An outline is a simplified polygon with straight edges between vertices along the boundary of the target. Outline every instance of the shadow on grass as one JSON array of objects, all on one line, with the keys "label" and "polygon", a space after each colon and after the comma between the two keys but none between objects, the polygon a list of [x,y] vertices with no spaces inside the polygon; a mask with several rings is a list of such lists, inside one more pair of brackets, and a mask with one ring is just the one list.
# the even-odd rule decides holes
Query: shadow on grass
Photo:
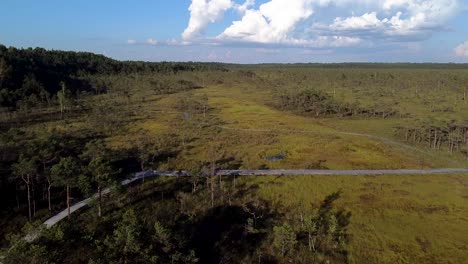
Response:
[{"label": "shadow on grass", "polygon": [[268,233],[262,231],[254,232],[249,232],[247,225],[250,215],[240,206],[219,206],[206,211],[206,213],[195,222],[192,227],[192,236],[190,239],[190,247],[195,249],[201,263],[234,263],[247,257],[252,256],[266,238]]}]

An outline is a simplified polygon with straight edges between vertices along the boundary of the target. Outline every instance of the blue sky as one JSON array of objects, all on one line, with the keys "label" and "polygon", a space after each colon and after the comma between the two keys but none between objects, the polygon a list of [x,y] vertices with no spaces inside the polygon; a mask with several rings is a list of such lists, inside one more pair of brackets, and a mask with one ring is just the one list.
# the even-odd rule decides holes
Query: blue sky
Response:
[{"label": "blue sky", "polygon": [[0,0],[0,43],[8,46],[87,51],[103,54],[120,60],[171,61],[215,61],[241,63],[287,62],[342,62],[359,61],[382,62],[468,62],[468,0],[247,0],[93,0],[67,1],[59,0]]}]

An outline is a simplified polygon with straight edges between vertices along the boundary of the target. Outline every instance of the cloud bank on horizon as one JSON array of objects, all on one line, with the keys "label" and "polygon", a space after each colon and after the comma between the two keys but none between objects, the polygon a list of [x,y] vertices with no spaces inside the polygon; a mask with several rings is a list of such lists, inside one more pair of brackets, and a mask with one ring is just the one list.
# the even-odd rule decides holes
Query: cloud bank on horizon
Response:
[{"label": "cloud bank on horizon", "polygon": [[468,57],[468,41],[465,42],[457,46],[454,50],[456,55],[460,57]]},{"label": "cloud bank on horizon", "polygon": [[[247,0],[242,2],[231,0],[192,0],[189,7],[190,17],[188,25],[181,36],[184,43],[195,43],[199,42],[221,44],[244,44],[253,43],[257,45],[274,45],[315,48],[372,46],[384,41],[398,43],[423,41],[429,39],[434,33],[448,31],[447,21],[455,17],[462,7],[460,0],[268,0],[258,4],[253,0]],[[229,25],[216,35],[206,35],[206,30],[211,24],[220,23],[228,11],[234,11],[239,17],[231,21]],[[456,48],[456,54],[460,56],[466,56],[466,44]]]}]

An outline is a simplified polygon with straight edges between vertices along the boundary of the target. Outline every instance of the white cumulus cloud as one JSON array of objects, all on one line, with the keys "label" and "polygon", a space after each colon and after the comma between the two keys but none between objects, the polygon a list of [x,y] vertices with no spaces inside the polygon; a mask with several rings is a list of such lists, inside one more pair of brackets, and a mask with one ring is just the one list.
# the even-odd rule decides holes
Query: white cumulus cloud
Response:
[{"label": "white cumulus cloud", "polygon": [[234,3],[230,0],[193,0],[189,8],[190,14],[190,18],[189,23],[182,35],[183,39],[188,40],[199,36],[208,25],[217,21],[222,18],[225,12],[234,6]]},{"label": "white cumulus cloud", "polygon": [[229,39],[242,40],[263,43],[281,43],[289,41],[289,35],[294,29],[297,24],[301,21],[308,18],[313,14],[313,10],[312,6],[313,0],[298,0],[294,1],[288,0],[272,0],[259,6],[258,10],[247,9],[241,20],[234,22],[218,37],[222,39]]},{"label": "white cumulus cloud", "polygon": [[468,41],[465,41],[465,42],[457,46],[454,50],[456,55],[460,57],[468,57]]},{"label": "white cumulus cloud", "polygon": [[153,45],[157,45],[158,43],[158,41],[152,38],[148,38],[150,39],[147,39],[146,44]]},{"label": "white cumulus cloud", "polygon": [[412,42],[427,39],[435,32],[445,30],[447,21],[454,16],[460,10],[461,0],[263,0],[260,5],[255,5],[253,0],[192,0],[189,8],[190,12],[190,18],[189,23],[182,35],[184,41],[192,41],[203,37],[203,32],[210,23],[214,23],[220,20],[228,10],[237,10],[239,18],[235,19],[216,36],[205,37],[205,40],[210,40],[215,42],[254,43],[311,47],[337,47],[361,45],[366,42],[371,43],[384,40]]},{"label": "white cumulus cloud", "polygon": [[377,12],[372,12],[370,13],[366,13],[361,16],[355,16],[344,18],[339,17],[335,19],[333,24],[329,27],[335,30],[348,30],[352,29],[356,30],[371,29],[379,28],[389,21],[387,20],[382,21],[377,18]]},{"label": "white cumulus cloud", "polygon": [[430,37],[432,33],[443,29],[446,21],[457,13],[459,6],[459,0],[384,0],[377,6],[377,10],[365,13],[360,16],[340,17],[335,18],[333,23],[327,26],[316,24],[314,29],[326,33],[332,31],[337,31],[344,35],[358,35],[370,38],[377,38],[382,37],[391,38],[395,40],[407,40],[424,39]]},{"label": "white cumulus cloud", "polygon": [[132,45],[137,43],[137,41],[132,39],[128,39],[127,41],[127,45],[128,44]]}]

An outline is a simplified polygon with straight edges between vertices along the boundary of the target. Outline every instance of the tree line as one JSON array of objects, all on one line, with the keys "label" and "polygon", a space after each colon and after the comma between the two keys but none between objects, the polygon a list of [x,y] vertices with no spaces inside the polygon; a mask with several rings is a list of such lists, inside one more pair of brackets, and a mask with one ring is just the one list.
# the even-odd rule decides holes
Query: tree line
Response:
[{"label": "tree line", "polygon": [[391,105],[385,104],[377,104],[373,107],[364,107],[356,102],[351,103],[341,101],[323,91],[315,89],[290,89],[285,92],[279,92],[275,95],[276,99],[274,105],[280,109],[293,111],[306,114],[311,114],[316,117],[330,116],[347,117],[371,117],[386,118],[394,116],[399,113]]},{"label": "tree line", "polygon": [[[27,133],[17,129],[11,129],[5,133],[0,133],[0,163],[5,170],[0,173],[0,189],[4,203],[0,206],[0,210],[14,210],[19,213],[24,212],[29,221],[36,220],[36,212],[47,209],[51,213],[61,210],[64,206],[70,210],[71,200],[85,197],[97,191],[99,204],[98,216],[101,216],[101,194],[104,188],[115,185],[126,173],[149,169],[157,165],[163,157],[170,157],[176,153],[178,148],[177,137],[173,135],[165,135],[155,136],[146,131],[141,131],[133,135],[134,146],[128,149],[117,152],[109,149],[104,140],[96,136],[74,137],[70,135],[54,131],[39,135]],[[118,168],[124,166],[124,171]],[[43,211],[39,217],[43,217]]]},{"label": "tree line", "polygon": [[47,104],[61,89],[61,82],[65,83],[72,94],[82,91],[91,91],[92,87],[86,77],[91,75],[111,75],[141,73],[171,73],[199,71],[228,71],[222,64],[214,63],[183,62],[166,62],[118,61],[104,56],[86,52],[79,52],[48,50],[37,48],[19,49],[0,45],[0,107],[16,108],[18,103]]},{"label": "tree line", "polygon": [[[91,194],[95,188],[100,195],[102,189],[117,180],[118,171],[109,161],[109,152],[105,147],[102,140],[90,140],[85,146],[80,148],[77,141],[55,132],[47,136],[33,140],[22,146],[19,157],[11,166],[12,176],[8,179],[15,187],[16,210],[21,208],[21,191],[25,192],[28,217],[30,221],[35,217],[37,211],[41,209],[40,202],[44,205],[45,200],[48,211],[55,211],[62,203],[56,199],[62,193],[61,189],[65,190],[64,200],[70,214],[72,190],[79,190],[79,194],[72,196],[81,197]],[[101,215],[100,203],[99,199],[99,215]]]},{"label": "tree line", "polygon": [[419,144],[423,144],[432,149],[447,149],[450,153],[457,152],[463,153],[468,161],[468,123],[464,122],[457,122],[453,120],[449,121],[445,120],[424,120],[421,122],[416,122],[410,125],[397,126],[395,129],[395,135],[406,140],[405,141]]}]

